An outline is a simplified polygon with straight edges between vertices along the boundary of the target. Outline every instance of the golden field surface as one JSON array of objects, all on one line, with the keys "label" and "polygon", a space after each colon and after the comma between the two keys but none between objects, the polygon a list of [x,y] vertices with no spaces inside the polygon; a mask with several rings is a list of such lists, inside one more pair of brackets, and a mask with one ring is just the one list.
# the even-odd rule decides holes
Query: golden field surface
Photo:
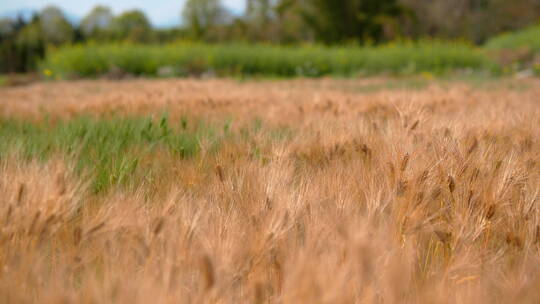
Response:
[{"label": "golden field surface", "polygon": [[[168,118],[160,123],[166,137],[172,131],[187,137],[194,120],[218,127],[212,137],[196,136],[192,156],[169,152],[174,143],[156,135],[156,148],[143,151],[144,143],[122,151],[137,157],[137,165],[121,178],[106,170],[97,188],[91,163],[79,171],[71,149],[57,148],[38,157],[12,145],[1,146],[0,163],[0,303],[540,303],[540,80],[498,80],[476,85],[459,82],[433,81],[422,87],[383,80],[338,80],[334,79],[274,81],[188,80],[146,80],[53,82],[0,88],[0,135],[33,151],[51,131],[44,131],[24,142],[31,130],[66,124],[84,114],[100,121],[145,116],[156,122],[165,112]],[[89,142],[86,157],[92,160],[101,142]],[[52,136],[42,152],[64,140]],[[183,126],[171,131],[163,127],[166,123]],[[100,159],[111,169],[116,165]],[[11,121],[26,122],[24,128]],[[109,158],[122,159],[119,152]],[[106,130],[114,133],[115,123]],[[106,142],[107,135],[95,137]]]}]

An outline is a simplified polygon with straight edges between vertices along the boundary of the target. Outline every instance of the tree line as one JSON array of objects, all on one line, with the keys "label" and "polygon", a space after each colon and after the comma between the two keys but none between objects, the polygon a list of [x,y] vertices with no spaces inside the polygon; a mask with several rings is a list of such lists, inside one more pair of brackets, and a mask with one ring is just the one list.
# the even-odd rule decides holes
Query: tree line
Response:
[{"label": "tree line", "polygon": [[254,43],[263,42],[278,44],[318,43],[327,44],[377,44],[399,39],[417,39],[429,37],[444,39],[464,39],[478,44],[501,32],[518,29],[538,22],[540,15],[540,0],[323,0],[246,0],[246,9],[242,15],[236,15],[227,10],[220,0],[187,0],[181,11],[182,24],[176,28],[164,29],[155,29],[141,10],[129,10],[115,16],[107,6],[96,6],[77,24],[72,24],[58,7],[49,6],[34,14],[29,21],[21,17],[0,19],[0,73],[27,72],[35,69],[37,63],[45,54],[48,48],[64,44],[92,41],[98,43],[121,41],[140,43],[164,43],[176,40],[191,40],[212,43],[238,41]]}]

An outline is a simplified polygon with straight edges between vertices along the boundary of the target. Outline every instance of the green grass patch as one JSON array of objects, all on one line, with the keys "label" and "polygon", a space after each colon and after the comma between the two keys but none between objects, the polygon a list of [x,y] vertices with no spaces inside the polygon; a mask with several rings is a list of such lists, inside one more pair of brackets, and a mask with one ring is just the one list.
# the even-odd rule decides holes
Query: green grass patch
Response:
[{"label": "green grass patch", "polygon": [[425,41],[416,43],[399,43],[368,47],[279,46],[234,44],[209,45],[205,44],[181,43],[165,45],[142,45],[120,44],[97,45],[93,44],[68,46],[48,52],[47,59],[41,64],[41,68],[50,78],[93,77],[114,73],[122,73],[139,76],[173,77],[199,75],[235,76],[300,77],[317,77],[327,75],[351,77],[349,76],[388,74],[407,75],[425,73],[439,75],[459,71],[479,71],[493,73],[498,72],[498,66],[480,50],[466,44],[435,41]]},{"label": "green grass patch", "polygon": [[521,48],[525,47],[529,48],[533,52],[540,52],[540,25],[527,28],[520,31],[510,32],[499,35],[491,39],[485,44],[485,48],[490,50],[511,49]]},{"label": "green grass patch", "polygon": [[536,25],[519,31],[509,32],[495,37],[491,39],[486,43],[485,48],[488,51],[496,55],[505,67],[505,70],[513,71],[521,69],[530,69],[535,75],[540,76],[540,25]]},{"label": "green grass patch", "polygon": [[213,127],[203,123],[197,123],[191,126],[186,119],[182,119],[177,125],[172,125],[165,116],[156,121],[149,118],[136,117],[95,118],[82,116],[66,121],[55,121],[45,120],[41,122],[33,122],[11,119],[0,119],[0,156],[4,156],[10,153],[17,152],[29,159],[41,159],[45,160],[55,153],[60,153],[75,161],[75,168],[77,173],[82,174],[88,173],[93,177],[92,190],[97,193],[104,191],[113,186],[132,186],[143,180],[148,169],[141,166],[142,161],[152,155],[165,155],[175,158],[187,158],[195,156],[199,152],[201,139],[208,140],[213,143],[216,149],[223,134],[219,134]]},{"label": "green grass patch", "polygon": [[262,161],[266,161],[264,154],[274,143],[289,140],[294,132],[285,126],[272,127],[264,126],[262,121],[258,119],[243,126],[233,126],[232,120],[228,120],[221,124],[207,123],[201,120],[190,120],[184,117],[172,123],[165,114],[159,118],[119,116],[105,117],[80,116],[67,120],[46,118],[38,122],[11,118],[0,118],[0,158],[5,158],[11,155],[18,155],[25,160],[48,160],[53,155],[65,157],[74,167],[76,175],[90,178],[92,191],[97,194],[118,187],[133,189],[141,184],[150,182],[163,173],[177,161],[193,159],[199,155],[203,145],[206,153],[213,154],[219,151],[225,143],[247,147],[251,152],[251,156],[258,158]]}]

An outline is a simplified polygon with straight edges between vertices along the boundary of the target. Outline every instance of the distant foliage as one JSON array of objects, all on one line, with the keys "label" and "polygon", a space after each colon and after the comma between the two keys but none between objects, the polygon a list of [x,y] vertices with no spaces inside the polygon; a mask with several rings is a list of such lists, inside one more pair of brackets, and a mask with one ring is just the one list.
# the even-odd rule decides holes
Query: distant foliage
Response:
[{"label": "distant foliage", "polygon": [[533,26],[520,31],[510,32],[500,35],[488,40],[485,47],[499,60],[501,64],[505,66],[509,69],[520,70],[526,69],[531,70],[537,75],[540,75],[540,26]]},{"label": "distant foliage", "polygon": [[350,41],[367,42],[380,42],[389,38],[394,38],[392,34],[396,32],[399,27],[397,23],[400,17],[406,16],[406,9],[400,5],[397,0],[312,0],[303,10],[302,15],[305,21],[314,31],[318,40],[327,43],[334,43]]},{"label": "distant foliage", "polygon": [[101,39],[106,38],[111,35],[111,26],[114,20],[114,16],[110,8],[103,6],[96,6],[81,22],[80,26],[81,30],[86,37],[91,37],[94,39]]},{"label": "distant foliage", "polygon": [[141,45],[123,44],[101,45],[79,45],[62,48],[50,53],[42,68],[52,72],[54,77],[94,77],[108,74],[112,71],[121,72],[127,75],[164,76],[202,76],[206,75],[229,76],[255,75],[285,77],[303,76],[308,77],[316,77],[326,75],[337,75],[344,76],[388,73],[395,74],[411,74],[423,72],[441,74],[459,70],[480,70],[490,72],[496,71],[498,67],[481,52],[469,46],[457,43],[431,42],[393,44],[374,47],[284,47],[260,45],[232,44],[211,45],[201,44]]},{"label": "distant foliage", "polygon": [[529,27],[520,31],[509,32],[496,36],[486,42],[486,48],[491,49],[512,49],[526,47],[535,52],[540,52],[540,26],[532,26],[534,27]]},{"label": "distant foliage", "polygon": [[192,38],[203,40],[210,38],[211,31],[216,31],[218,26],[225,24],[229,16],[227,11],[222,5],[219,0],[188,0],[182,12],[183,19]]},{"label": "distant foliage", "polygon": [[75,32],[73,27],[66,18],[60,9],[54,6],[48,6],[41,11],[39,19],[43,37],[46,43],[54,45],[58,45],[72,42],[74,40]]},{"label": "distant foliage", "polygon": [[540,1],[536,0],[400,0],[401,3],[412,10],[416,16],[415,22],[404,26],[407,36],[418,37],[461,38],[470,40],[478,44],[483,43],[491,37],[506,31],[517,30],[537,23],[540,17]]},{"label": "distant foliage", "polygon": [[34,16],[30,22],[27,22],[21,18],[11,21],[5,18],[0,24],[0,73],[27,72],[36,68],[38,60],[44,56],[45,52],[45,37],[44,37],[39,16]]},{"label": "distant foliage", "polygon": [[114,18],[111,25],[111,29],[113,36],[114,40],[126,40],[134,42],[151,42],[153,33],[151,25],[149,21],[143,12],[139,10],[130,10],[132,11],[127,11],[118,16]]},{"label": "distant foliage", "polygon": [[[130,10],[114,15],[109,7],[97,5],[77,24],[71,24],[57,6],[47,6],[30,20],[2,18],[0,22],[0,73],[23,73],[35,71],[38,63],[45,55],[47,49],[75,43],[122,43],[153,44],[168,44],[179,41],[189,41],[197,43],[240,44],[269,44],[282,46],[321,45],[353,45],[374,46],[400,40],[421,41],[426,39],[459,40],[478,45],[503,32],[521,29],[538,21],[540,16],[540,2],[536,0],[376,0],[246,0],[246,11],[240,15],[230,12],[225,6],[223,0],[186,0],[183,7],[178,7],[181,18],[181,26],[169,29],[155,29],[142,10]],[[324,74],[328,67],[317,67],[315,74]],[[306,68],[282,63],[286,66],[294,66],[293,70]],[[209,52],[203,49],[203,57]],[[407,61],[405,66],[399,69],[408,69]],[[243,59],[239,58],[241,67]]]}]

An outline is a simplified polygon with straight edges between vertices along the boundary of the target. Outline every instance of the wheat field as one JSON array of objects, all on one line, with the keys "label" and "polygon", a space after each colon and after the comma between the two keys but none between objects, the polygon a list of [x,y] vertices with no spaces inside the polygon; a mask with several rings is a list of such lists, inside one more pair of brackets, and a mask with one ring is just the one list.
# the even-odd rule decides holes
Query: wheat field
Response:
[{"label": "wheat field", "polygon": [[[390,85],[384,80],[302,80],[274,81],[196,80],[134,80],[110,82],[105,80],[39,83],[24,87],[0,88],[0,145],[0,303],[539,303],[540,293],[540,80],[501,80],[479,85],[456,82],[431,82],[422,87]],[[139,126],[122,118],[144,117],[155,135],[135,136],[124,146],[110,150],[124,135],[114,133],[120,124]],[[91,117],[91,123],[69,124],[83,116]],[[133,166],[124,166],[123,159],[133,159]],[[71,128],[85,132],[71,136]],[[84,137],[95,128],[95,137]],[[83,143],[82,138],[100,138]]]}]

